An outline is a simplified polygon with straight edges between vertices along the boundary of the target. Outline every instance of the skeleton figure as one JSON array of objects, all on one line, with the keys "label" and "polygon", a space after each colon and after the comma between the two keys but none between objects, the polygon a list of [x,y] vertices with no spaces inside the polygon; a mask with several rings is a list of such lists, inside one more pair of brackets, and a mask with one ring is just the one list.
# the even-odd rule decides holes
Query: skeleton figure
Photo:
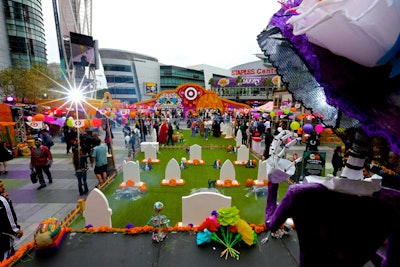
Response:
[{"label": "skeleton figure", "polygon": [[[368,140],[364,134],[357,134],[352,147],[352,152],[341,177],[332,177],[306,176],[302,184],[291,185],[278,207],[277,200],[279,182],[283,181],[294,172],[292,163],[282,158],[285,150],[289,147],[292,141],[288,142],[280,152],[277,151],[283,141],[291,137],[290,133],[283,132],[276,137],[271,146],[271,159],[267,159],[268,189],[265,223],[269,231],[268,237],[261,241],[266,244],[270,235],[279,238],[290,229],[287,219],[292,218],[296,229],[300,248],[300,266],[364,266],[368,261],[372,261],[375,266],[400,266],[400,258],[398,254],[400,247],[400,192],[380,186],[380,177],[373,177],[361,180],[362,170],[367,150]],[[386,256],[377,251],[383,244],[387,239]],[[348,234],[348,229],[357,224],[356,230]]]},{"label": "skeleton figure", "polygon": [[298,157],[295,161],[291,161],[284,158],[285,154],[290,147],[296,144],[299,139],[295,133],[286,130],[282,130],[274,139],[270,147],[270,156],[267,160],[267,174],[268,180],[274,183],[278,183],[285,180],[291,176],[295,173],[295,167],[296,163],[301,162],[303,157]]}]

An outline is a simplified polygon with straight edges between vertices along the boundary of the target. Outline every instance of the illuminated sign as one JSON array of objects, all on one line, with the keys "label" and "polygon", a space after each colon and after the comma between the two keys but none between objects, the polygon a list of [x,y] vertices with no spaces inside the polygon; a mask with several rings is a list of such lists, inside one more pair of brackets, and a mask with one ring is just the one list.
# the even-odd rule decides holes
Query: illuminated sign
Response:
[{"label": "illuminated sign", "polygon": [[146,91],[146,95],[153,95],[157,94],[157,83],[151,82],[146,82],[145,85]]},{"label": "illuminated sign", "polygon": [[272,75],[276,74],[276,69],[274,68],[250,68],[248,69],[237,69],[231,70],[231,74],[232,76],[236,76],[255,75]]},{"label": "illuminated sign", "polygon": [[[244,76],[239,84],[237,82],[235,77],[215,79],[216,86],[221,87],[250,86],[263,86],[263,80],[268,76]],[[279,80],[279,76],[271,76],[272,81],[274,85],[278,85],[274,82]]]}]

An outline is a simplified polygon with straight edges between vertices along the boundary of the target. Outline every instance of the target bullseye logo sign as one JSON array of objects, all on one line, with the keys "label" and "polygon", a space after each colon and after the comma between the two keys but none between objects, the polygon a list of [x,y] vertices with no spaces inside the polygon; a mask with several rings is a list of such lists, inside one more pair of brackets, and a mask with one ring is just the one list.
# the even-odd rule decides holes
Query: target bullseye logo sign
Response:
[{"label": "target bullseye logo sign", "polygon": [[196,98],[198,94],[197,90],[196,89],[192,87],[188,87],[185,91],[184,95],[187,100],[192,100],[196,99]]},{"label": "target bullseye logo sign", "polygon": [[84,126],[85,125],[84,120],[74,120],[73,122],[73,126],[76,128],[80,128]]},{"label": "target bullseye logo sign", "polygon": [[29,126],[34,129],[41,129],[43,126],[43,122],[41,121],[33,121],[31,122],[26,122],[28,126]]}]

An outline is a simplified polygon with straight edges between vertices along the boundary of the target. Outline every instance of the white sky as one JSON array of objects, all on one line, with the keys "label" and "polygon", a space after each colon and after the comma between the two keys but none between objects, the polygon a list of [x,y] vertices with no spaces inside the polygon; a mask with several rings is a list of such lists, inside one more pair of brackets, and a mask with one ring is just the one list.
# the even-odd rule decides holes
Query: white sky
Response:
[{"label": "white sky", "polygon": [[[121,0],[93,0],[92,27],[93,38],[99,40],[99,47],[123,50],[143,54],[157,58],[160,63],[184,67],[192,65],[205,64],[227,69],[237,65],[258,60],[254,55],[262,52],[257,43],[257,37],[267,25],[272,15],[280,9],[280,4],[275,0],[254,0],[248,1],[228,0],[203,0],[199,1],[179,0],[164,0],[143,1]],[[48,63],[59,62],[58,48],[52,8],[52,0],[42,0],[43,7],[48,59]]]}]

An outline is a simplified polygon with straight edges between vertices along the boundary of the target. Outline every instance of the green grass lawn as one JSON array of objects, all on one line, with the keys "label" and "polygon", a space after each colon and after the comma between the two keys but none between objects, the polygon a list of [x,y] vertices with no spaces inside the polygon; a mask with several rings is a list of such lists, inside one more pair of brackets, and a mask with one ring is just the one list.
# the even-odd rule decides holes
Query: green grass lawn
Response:
[{"label": "green grass lawn", "polygon": [[[214,161],[218,159],[221,160],[221,164],[228,159],[233,162],[237,159],[237,155],[231,152],[227,152],[226,146],[231,145],[235,145],[235,140],[229,139],[210,137],[209,140],[205,140],[199,136],[194,137],[190,137],[190,130],[183,130],[185,141],[184,143],[177,143],[176,146],[166,148],[161,146],[157,157],[161,163],[152,164],[153,168],[151,171],[141,171],[141,181],[146,182],[147,192],[140,194],[136,200],[124,198],[117,199],[117,192],[123,179],[122,171],[103,191],[108,200],[112,213],[112,223],[113,227],[121,228],[130,223],[136,226],[142,226],[146,225],[149,219],[153,214],[153,204],[158,201],[163,202],[164,206],[163,214],[167,216],[170,220],[170,225],[174,225],[182,220],[182,216],[181,212],[182,206],[182,196],[186,196],[201,188],[207,188],[209,179],[215,180],[219,179],[220,170],[213,168]],[[249,188],[246,188],[246,179],[257,179],[258,168],[247,168],[244,166],[235,166],[236,180],[240,182],[240,187],[223,188],[225,187],[217,187],[218,191],[222,194],[232,197],[232,205],[236,206],[240,211],[241,218],[249,222],[257,224],[264,222],[266,197],[256,197],[249,193]],[[189,167],[181,172],[181,178],[185,180],[185,185],[173,187],[161,185],[161,181],[165,178],[165,172],[166,166],[171,158],[175,158],[179,163],[182,157],[189,159],[189,154],[185,151],[185,146],[189,146],[193,144],[197,144],[202,146],[202,158],[206,163],[203,165],[188,165]],[[85,226],[84,218],[80,215],[70,226],[75,229],[79,229]],[[279,197],[282,198],[287,189],[287,185],[283,183],[280,187]],[[141,162],[144,158],[144,153],[139,153],[135,160]],[[251,153],[249,159],[256,159]],[[214,146],[222,146],[217,148]]]}]

